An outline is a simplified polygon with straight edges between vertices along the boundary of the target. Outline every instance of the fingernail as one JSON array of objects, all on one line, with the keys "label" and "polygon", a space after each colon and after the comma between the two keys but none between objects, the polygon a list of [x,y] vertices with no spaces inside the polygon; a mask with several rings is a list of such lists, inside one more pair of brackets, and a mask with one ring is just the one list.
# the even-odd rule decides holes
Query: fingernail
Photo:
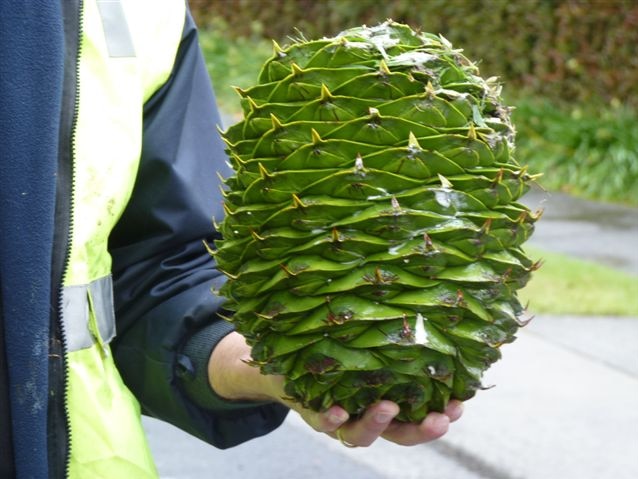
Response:
[{"label": "fingernail", "polygon": [[383,412],[382,412],[375,414],[374,418],[377,423],[381,424],[390,422],[392,420],[393,416],[392,414]]},{"label": "fingernail", "polygon": [[335,425],[339,425],[343,423],[347,420],[347,416],[333,413],[328,415],[328,420],[331,424]]},{"label": "fingernail", "polygon": [[431,413],[426,419],[433,428],[440,429],[447,429],[450,423],[449,419],[446,415],[438,413]]}]

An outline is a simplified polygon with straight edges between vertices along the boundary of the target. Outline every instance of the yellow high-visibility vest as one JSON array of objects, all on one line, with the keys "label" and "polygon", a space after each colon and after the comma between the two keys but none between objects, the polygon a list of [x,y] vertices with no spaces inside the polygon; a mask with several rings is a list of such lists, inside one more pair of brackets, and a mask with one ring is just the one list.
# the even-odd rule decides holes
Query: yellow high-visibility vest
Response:
[{"label": "yellow high-visibility vest", "polygon": [[183,0],[84,0],[80,17],[81,27],[77,85],[79,98],[76,125],[72,138],[73,158],[72,226],[69,259],[64,276],[62,319],[67,347],[68,383],[66,401],[70,427],[70,461],[68,471],[70,478],[96,478],[139,479],[158,477],[140,421],[140,406],[121,380],[110,351],[109,343],[115,334],[110,256],[107,249],[108,237],[123,211],[132,192],[139,163],[142,140],[143,104],[169,79],[185,23],[185,4]]}]

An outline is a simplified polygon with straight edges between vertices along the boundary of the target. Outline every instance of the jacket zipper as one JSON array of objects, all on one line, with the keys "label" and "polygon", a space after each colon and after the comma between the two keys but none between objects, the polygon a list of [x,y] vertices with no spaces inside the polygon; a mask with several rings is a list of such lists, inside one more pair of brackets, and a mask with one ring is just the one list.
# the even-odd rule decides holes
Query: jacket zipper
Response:
[{"label": "jacket zipper", "polygon": [[54,239],[53,252],[64,252],[63,255],[54,256],[52,267],[52,309],[50,329],[49,410],[48,426],[49,436],[48,456],[49,457],[49,478],[65,478],[69,476],[71,441],[68,404],[69,373],[66,358],[68,351],[63,318],[63,290],[70,261],[70,254],[73,230],[74,187],[75,177],[76,137],[79,107],[79,73],[83,26],[83,0],[62,2],[65,42],[65,55],[64,78],[60,125],[59,160],[57,182]]}]

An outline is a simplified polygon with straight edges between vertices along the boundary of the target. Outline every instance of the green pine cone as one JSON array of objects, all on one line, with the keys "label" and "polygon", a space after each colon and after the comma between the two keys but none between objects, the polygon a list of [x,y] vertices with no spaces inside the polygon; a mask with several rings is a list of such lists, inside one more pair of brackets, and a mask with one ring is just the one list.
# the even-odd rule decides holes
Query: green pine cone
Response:
[{"label": "green pine cone", "polygon": [[478,69],[442,37],[412,31],[408,26],[389,21],[378,26],[351,29],[334,38],[311,41],[301,39],[284,49],[275,44],[274,56],[265,62],[257,86],[241,91],[244,119],[223,133],[235,174],[226,181],[226,216],[219,228],[223,236],[214,253],[219,268],[230,277],[221,291],[227,298],[232,321],[250,343],[254,362],[265,373],[285,375],[287,395],[315,411],[339,404],[355,417],[379,399],[389,399],[401,405],[399,420],[418,423],[432,410],[442,411],[451,398],[467,400],[481,387],[482,373],[500,357],[499,346],[512,341],[525,313],[516,295],[537,266],[520,247],[531,234],[537,216],[517,201],[534,179],[513,159],[514,130],[496,80],[480,78]]}]

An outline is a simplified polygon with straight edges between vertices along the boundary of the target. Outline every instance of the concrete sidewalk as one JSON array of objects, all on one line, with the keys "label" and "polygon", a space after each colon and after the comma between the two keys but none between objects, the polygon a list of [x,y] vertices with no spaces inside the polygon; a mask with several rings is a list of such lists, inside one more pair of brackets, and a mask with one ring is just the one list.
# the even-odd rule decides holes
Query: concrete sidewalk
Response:
[{"label": "concrete sidewalk", "polygon": [[334,440],[313,432],[295,415],[291,415],[282,428],[268,436],[225,451],[218,451],[170,427],[151,420],[146,421],[152,447],[162,478],[192,478],[223,477],[227,479],[264,479],[288,477],[315,479],[346,475],[350,479],[425,479],[635,479],[638,474],[638,318],[606,318],[544,317],[540,316],[520,332],[516,342],[503,348],[504,359],[487,372],[486,383],[497,385],[467,402],[464,416],[441,441],[406,449],[381,440],[369,448],[346,449]]}]

